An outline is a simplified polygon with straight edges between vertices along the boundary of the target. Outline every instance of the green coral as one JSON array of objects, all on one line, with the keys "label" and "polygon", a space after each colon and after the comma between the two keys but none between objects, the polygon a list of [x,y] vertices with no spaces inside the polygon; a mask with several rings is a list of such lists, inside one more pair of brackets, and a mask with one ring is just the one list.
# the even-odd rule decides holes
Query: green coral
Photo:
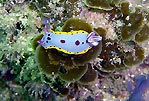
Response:
[{"label": "green coral", "polygon": [[141,30],[135,35],[135,41],[139,43],[141,43],[148,40],[149,38],[149,25],[147,24],[145,24]]},{"label": "green coral", "polygon": [[130,52],[126,53],[124,63],[126,66],[132,66],[140,64],[143,60],[144,58],[144,49],[141,47],[137,45],[131,45],[131,47],[134,47],[134,53],[133,50]]},{"label": "green coral", "polygon": [[107,0],[83,0],[85,4],[89,7],[94,8],[106,10],[112,10],[112,8],[108,2]]},{"label": "green coral", "polygon": [[86,22],[85,20],[75,18],[71,18],[67,20],[62,28],[62,31],[68,32],[72,30],[84,30],[88,32],[89,34],[92,30],[92,29],[91,25]]},{"label": "green coral", "polygon": [[79,15],[79,14],[81,10],[77,10],[76,8],[80,9],[81,8],[78,2],[77,2],[78,0],[51,0],[50,1],[46,0],[42,1],[43,0],[36,0],[34,1],[29,1],[28,4],[30,9],[37,12],[38,14],[41,18],[45,17],[50,19],[49,22],[52,29],[57,30],[57,27],[63,25],[66,20],[73,17],[73,15],[75,16]]},{"label": "green coral", "polygon": [[41,70],[41,71],[45,72],[45,73],[50,75],[50,74],[54,73],[55,75],[58,71],[58,67],[59,69],[60,65],[55,65],[50,63],[50,61],[48,57],[48,53],[46,51],[42,46],[38,46],[36,50],[36,62],[37,62],[39,67]]},{"label": "green coral", "polygon": [[[90,72],[87,72],[88,66],[87,62],[88,63],[93,60],[99,55],[101,51],[102,43],[100,42],[98,46],[94,47],[87,52],[87,53],[79,55],[68,55],[64,53],[57,51],[59,50],[53,49],[49,49],[47,50],[42,47],[43,46],[38,45],[38,47],[33,49],[37,49],[35,51],[36,57],[36,61],[38,64],[38,66],[42,72],[43,71],[47,76],[49,75],[56,74],[63,80],[69,82],[73,82],[78,81],[86,72],[87,74]],[[74,18],[70,19],[68,19],[62,28],[62,31],[66,31],[66,32],[74,30],[85,30],[89,32],[89,34],[92,30],[91,26],[83,20]],[[37,39],[42,35],[38,35],[32,42],[32,45],[35,46]],[[92,81],[87,81],[89,82],[93,81],[91,80]],[[92,71],[94,71],[93,69]],[[84,79],[86,79],[85,77]]]},{"label": "green coral", "polygon": [[86,66],[79,66],[77,67],[76,67],[72,69],[68,70],[68,72],[67,72],[63,74],[64,73],[59,73],[59,77],[60,76],[62,80],[70,82],[74,82],[80,79],[81,77],[82,79],[82,77],[87,71],[88,67]]},{"label": "green coral", "polygon": [[[85,85],[91,84],[99,78],[107,76],[113,73],[117,69],[121,69],[124,67],[131,67],[139,64],[143,61],[145,52],[141,46],[149,39],[149,27],[148,23],[149,19],[149,12],[147,7],[131,7],[129,2],[126,0],[83,0],[84,3],[90,10],[110,15],[109,18],[109,22],[114,21],[119,21],[123,24],[119,26],[114,26],[117,35],[117,39],[111,40],[106,38],[107,30],[101,27],[94,29],[85,21],[80,19],[72,18],[73,16],[77,16],[83,9],[78,5],[80,1],[76,0],[58,0],[44,1],[40,0],[26,1],[17,1],[1,0],[0,3],[0,58],[0,69],[1,73],[0,78],[0,99],[5,101],[10,100],[23,100],[27,101],[36,100],[57,100],[56,97],[58,95],[63,96],[72,95],[71,89],[75,89],[77,93],[77,87],[72,85]],[[102,35],[102,43],[99,43],[99,45],[90,49],[87,53],[79,55],[69,55],[58,51],[54,49],[46,50],[36,42],[41,39],[43,35],[43,26],[41,23],[41,17],[50,17],[50,26],[53,30],[58,31],[64,31],[68,32],[74,30],[84,30],[88,32],[96,31],[98,35]],[[95,58],[103,60],[98,63],[94,63],[96,62]],[[77,14],[74,9],[76,9],[77,8]],[[45,92],[48,95],[44,96]],[[130,50],[127,49],[128,46]]]},{"label": "green coral", "polygon": [[[30,96],[27,89],[23,86],[28,82],[35,82],[39,81],[44,82],[45,78],[42,72],[39,71],[37,64],[35,61],[35,57],[34,50],[33,50],[31,42],[34,36],[40,32],[38,28],[42,27],[40,23],[37,22],[38,18],[37,13],[28,9],[27,5],[19,6],[18,7],[15,3],[15,8],[10,9],[12,13],[7,13],[7,9],[4,5],[3,7],[0,3],[0,9],[1,7],[0,14],[0,37],[1,35],[0,43],[0,71],[2,71],[0,77],[1,81],[5,81],[3,82],[4,86],[4,90],[3,88],[2,91],[0,87],[0,94],[3,101],[12,99],[16,100],[20,99],[29,101],[34,98],[34,96]],[[2,94],[3,96],[5,98],[2,98]],[[37,45],[33,46],[36,47],[36,46]],[[0,86],[3,87],[3,85]],[[48,86],[50,85],[49,83]],[[5,94],[6,96],[3,95]]]},{"label": "green coral", "polygon": [[95,70],[93,70],[91,64],[90,65],[89,63],[87,72],[83,75],[79,81],[80,84],[87,85],[92,83],[97,80],[98,76],[98,72]]},{"label": "green coral", "polygon": [[108,11],[114,9],[115,7],[116,5],[116,7],[119,6],[122,1],[123,0],[83,0],[84,4],[88,7],[96,9]]},{"label": "green coral", "polygon": [[133,13],[130,13],[129,16],[129,20],[124,20],[124,24],[126,24],[122,27],[121,31],[122,29],[121,35],[123,40],[131,40],[133,36],[135,36],[138,31],[140,31],[141,28],[143,24],[144,16],[142,13],[139,12],[141,12],[140,9],[135,9],[137,10]]},{"label": "green coral", "polygon": [[[102,12],[111,15],[109,21],[111,21],[111,18],[114,18],[114,21],[119,21],[122,23],[119,25],[114,25],[116,26],[115,31],[117,35],[117,37],[115,40],[111,40],[106,38],[106,30],[100,27],[98,28],[93,29],[103,37],[102,44],[102,49],[101,53],[98,57],[103,60],[100,60],[96,67],[96,68],[101,75],[103,76],[103,75],[107,76],[107,74],[111,74],[116,69],[120,69],[126,66],[127,67],[128,67],[140,64],[143,60],[145,56],[144,51],[144,50],[141,46],[144,42],[148,41],[148,15],[149,14],[147,9],[140,6],[135,6],[131,7],[130,2],[126,0],[83,0],[84,4],[94,12]],[[130,47],[130,50],[125,49],[126,47]],[[125,46],[120,46],[123,44]]]}]

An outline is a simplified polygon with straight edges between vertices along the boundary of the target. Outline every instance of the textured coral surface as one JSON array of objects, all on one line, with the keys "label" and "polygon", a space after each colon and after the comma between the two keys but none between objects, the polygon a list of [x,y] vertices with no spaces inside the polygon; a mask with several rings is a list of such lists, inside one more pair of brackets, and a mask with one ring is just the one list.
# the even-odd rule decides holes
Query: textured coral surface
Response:
[{"label": "textured coral surface", "polygon": [[[149,0],[0,0],[0,97],[1,101],[148,101],[149,97]],[[94,33],[98,36],[102,36],[102,39],[97,46],[92,46],[90,50],[82,54],[77,55],[75,54],[68,54],[62,51],[55,49],[44,49],[37,41],[41,40],[45,34],[45,30],[49,31],[50,30],[62,32],[68,32],[82,30],[86,31],[88,33]],[[44,29],[46,25],[46,29]]]}]

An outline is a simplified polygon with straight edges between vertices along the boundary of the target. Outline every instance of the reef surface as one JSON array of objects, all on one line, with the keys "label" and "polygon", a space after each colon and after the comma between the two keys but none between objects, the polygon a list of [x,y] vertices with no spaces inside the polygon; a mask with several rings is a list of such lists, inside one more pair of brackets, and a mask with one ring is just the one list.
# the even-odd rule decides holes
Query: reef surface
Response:
[{"label": "reef surface", "polygon": [[[149,97],[149,0],[1,0],[0,3],[0,99],[3,101],[148,101]],[[45,47],[43,43],[47,43]]]}]

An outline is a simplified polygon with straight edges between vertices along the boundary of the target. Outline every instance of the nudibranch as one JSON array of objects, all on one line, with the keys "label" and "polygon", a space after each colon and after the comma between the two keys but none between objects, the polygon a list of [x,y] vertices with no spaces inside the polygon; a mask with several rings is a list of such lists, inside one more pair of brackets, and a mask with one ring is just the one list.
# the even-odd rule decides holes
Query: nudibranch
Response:
[{"label": "nudibranch", "polygon": [[93,32],[89,33],[83,30],[74,31],[68,32],[55,32],[51,30],[49,32],[46,26],[45,27],[45,33],[46,33],[42,38],[42,39],[37,42],[42,45],[45,49],[57,49],[59,51],[63,52],[67,54],[75,54],[73,55],[83,54],[85,53],[94,46],[97,46],[102,39],[102,37],[101,36],[97,36],[96,37],[95,32]]}]

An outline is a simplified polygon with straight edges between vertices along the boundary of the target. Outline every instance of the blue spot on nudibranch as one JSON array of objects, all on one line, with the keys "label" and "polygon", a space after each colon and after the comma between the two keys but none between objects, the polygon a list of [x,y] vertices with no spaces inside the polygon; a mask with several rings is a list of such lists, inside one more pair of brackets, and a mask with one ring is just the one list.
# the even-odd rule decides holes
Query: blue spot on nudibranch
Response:
[{"label": "blue spot on nudibranch", "polygon": [[46,32],[46,33],[42,38],[42,39],[37,42],[40,43],[45,49],[49,49],[53,48],[59,50],[57,51],[61,51],[67,54],[83,54],[85,53],[94,46],[98,45],[99,41],[101,41],[102,38],[99,36],[95,36],[95,33],[93,32],[89,33],[85,31],[82,30],[69,32],[55,32],[51,30],[50,32]]}]

